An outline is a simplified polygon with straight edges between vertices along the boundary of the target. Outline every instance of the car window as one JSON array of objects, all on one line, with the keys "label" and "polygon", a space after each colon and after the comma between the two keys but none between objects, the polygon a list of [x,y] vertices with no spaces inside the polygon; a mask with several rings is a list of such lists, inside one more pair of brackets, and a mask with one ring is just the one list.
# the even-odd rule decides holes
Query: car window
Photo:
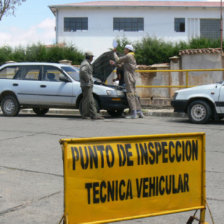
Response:
[{"label": "car window", "polygon": [[14,79],[16,76],[19,70],[19,66],[9,66],[7,67],[6,67],[1,70],[0,71],[0,79]]},{"label": "car window", "polygon": [[75,67],[66,66],[62,66],[64,67],[61,67],[65,72],[71,76],[71,78],[77,81],[80,81],[79,74],[79,69]]},{"label": "car window", "polygon": [[40,80],[41,66],[22,66],[20,74],[17,78],[17,79],[28,80]]},{"label": "car window", "polygon": [[64,73],[57,68],[52,66],[46,66],[44,67],[43,80],[48,81],[58,82],[60,81],[59,76],[61,75],[65,76]]}]

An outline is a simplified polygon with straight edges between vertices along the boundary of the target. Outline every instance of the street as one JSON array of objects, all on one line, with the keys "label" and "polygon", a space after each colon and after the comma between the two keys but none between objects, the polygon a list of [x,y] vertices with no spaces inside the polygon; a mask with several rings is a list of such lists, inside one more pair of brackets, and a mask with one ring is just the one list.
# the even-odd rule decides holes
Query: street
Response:
[{"label": "street", "polygon": [[[113,118],[108,117],[104,120],[93,121],[91,120],[82,120],[79,115],[47,115],[43,117],[38,117],[33,114],[25,114],[21,113],[16,117],[5,117],[0,114],[0,150],[1,154],[0,159],[0,224],[58,224],[63,214],[63,195],[64,191],[63,182],[63,165],[61,147],[58,141],[62,138],[72,138],[114,136],[141,135],[176,133],[206,132],[206,182],[207,200],[216,224],[223,224],[224,216],[224,156],[223,141],[224,121],[214,122],[204,125],[197,125],[189,123],[187,118],[146,116],[144,119],[135,119]],[[186,223],[189,217],[194,214],[194,210],[189,212],[147,218],[123,222],[118,223],[179,224]],[[206,211],[206,221],[212,224],[208,209]],[[197,215],[199,218],[199,211]]]}]

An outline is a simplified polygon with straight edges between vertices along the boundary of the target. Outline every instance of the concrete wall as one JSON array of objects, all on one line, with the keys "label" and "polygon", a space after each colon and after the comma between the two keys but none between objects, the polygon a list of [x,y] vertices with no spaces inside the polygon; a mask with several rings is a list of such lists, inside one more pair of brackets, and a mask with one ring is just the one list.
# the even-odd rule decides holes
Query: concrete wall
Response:
[{"label": "concrete wall", "polygon": [[[183,55],[181,58],[181,68],[184,69],[209,69],[222,68],[222,58],[220,54],[196,54],[194,55]],[[212,71],[210,72],[207,71],[203,72],[189,72],[189,85],[201,85],[210,83],[214,83],[223,80],[223,72]],[[186,84],[185,81],[185,75],[187,74],[183,74],[184,79],[183,83]]]},{"label": "concrete wall", "polygon": [[[138,74],[137,85],[163,85],[178,86],[182,86],[186,85],[186,72],[176,72],[172,71],[173,70],[188,69],[219,69],[223,67],[222,64],[223,57],[219,54],[196,54],[194,55],[183,55],[179,57],[174,57],[170,58],[170,65],[155,65],[144,67],[139,66],[138,70],[139,69],[148,70],[170,70],[170,72],[141,73]],[[170,105],[170,101],[175,91],[180,88],[139,88],[138,93],[141,98],[143,105],[152,105],[163,106]],[[214,71],[208,72],[205,71],[201,72],[189,72],[189,76],[188,85],[193,86],[214,83],[219,81],[224,80],[224,76],[222,71]]]},{"label": "concrete wall", "polygon": [[[84,51],[89,50],[93,51],[96,56],[98,56],[112,47],[112,43],[113,39],[126,37],[131,41],[137,41],[149,36],[171,41],[188,40],[199,35],[199,28],[200,18],[219,18],[219,10],[216,8],[192,8],[158,7],[127,8],[125,7],[91,8],[85,7],[87,8],[65,8],[58,11],[56,15],[56,39],[58,43],[64,42],[70,44],[75,44],[80,50]],[[113,31],[113,17],[144,17],[144,31],[139,32],[135,32]],[[64,17],[88,17],[88,31],[64,32]],[[186,25],[185,26],[185,32],[175,32],[174,27],[174,18],[181,18],[185,18]]]}]

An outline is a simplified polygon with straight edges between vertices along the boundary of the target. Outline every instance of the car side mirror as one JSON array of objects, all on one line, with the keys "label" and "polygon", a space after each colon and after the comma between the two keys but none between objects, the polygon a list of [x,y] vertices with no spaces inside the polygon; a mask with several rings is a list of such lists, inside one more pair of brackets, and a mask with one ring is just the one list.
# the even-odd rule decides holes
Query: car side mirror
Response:
[{"label": "car side mirror", "polygon": [[65,82],[70,82],[70,81],[65,75],[61,74],[59,76],[59,80]]}]

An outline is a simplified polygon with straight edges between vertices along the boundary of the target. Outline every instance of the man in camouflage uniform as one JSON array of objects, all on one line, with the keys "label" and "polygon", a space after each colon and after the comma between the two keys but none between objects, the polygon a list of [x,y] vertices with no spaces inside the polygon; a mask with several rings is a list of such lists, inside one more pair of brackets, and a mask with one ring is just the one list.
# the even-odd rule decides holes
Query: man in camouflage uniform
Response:
[{"label": "man in camouflage uniform", "polygon": [[124,70],[124,80],[126,88],[127,94],[127,98],[131,112],[131,116],[126,117],[128,118],[132,118],[134,119],[140,117],[138,118],[143,118],[144,116],[142,112],[140,103],[139,98],[136,93],[136,86],[135,88],[136,82],[135,72],[136,66],[136,61],[134,55],[134,50],[132,45],[126,45],[124,50],[125,56],[119,57],[118,57],[116,53],[116,49],[114,49],[114,53],[115,63],[114,61],[110,61],[111,64],[114,65],[121,63],[123,64]]},{"label": "man in camouflage uniform", "polygon": [[94,57],[92,52],[89,51],[85,53],[85,60],[81,63],[80,68],[80,85],[82,89],[83,98],[82,99],[82,118],[84,119],[88,119],[90,118],[95,120],[96,119],[103,119],[103,117],[98,114],[97,111],[93,95],[93,75],[92,77],[93,69],[91,63]]}]

